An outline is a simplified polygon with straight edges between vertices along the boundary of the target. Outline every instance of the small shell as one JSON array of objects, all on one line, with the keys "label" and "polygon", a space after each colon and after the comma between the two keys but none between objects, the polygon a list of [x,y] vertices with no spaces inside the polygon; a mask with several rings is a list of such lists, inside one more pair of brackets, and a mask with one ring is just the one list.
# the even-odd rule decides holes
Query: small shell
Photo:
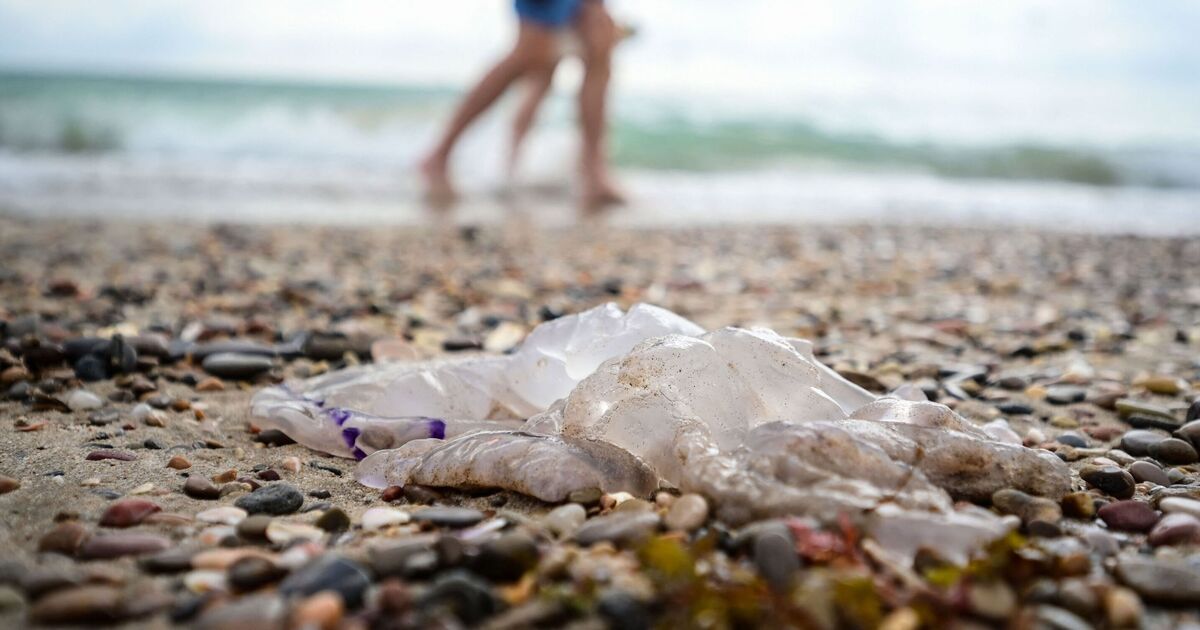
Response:
[{"label": "small shell", "polygon": [[406,512],[392,508],[382,507],[375,507],[369,509],[362,514],[362,526],[365,531],[373,531],[397,525],[402,525],[408,523],[411,519],[410,515]]}]

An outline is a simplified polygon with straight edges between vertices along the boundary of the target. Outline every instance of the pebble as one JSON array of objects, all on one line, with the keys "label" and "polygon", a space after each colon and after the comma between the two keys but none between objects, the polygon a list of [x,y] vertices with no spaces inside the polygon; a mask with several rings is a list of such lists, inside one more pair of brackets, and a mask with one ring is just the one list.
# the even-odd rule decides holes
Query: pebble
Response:
[{"label": "pebble", "polygon": [[193,570],[183,576],[182,583],[187,590],[195,594],[222,593],[229,589],[226,573],[215,570]]},{"label": "pebble", "polygon": [[410,514],[413,521],[445,527],[460,528],[468,527],[482,521],[485,517],[484,513],[470,508],[458,507],[430,507]]},{"label": "pebble", "polygon": [[87,528],[79,522],[71,520],[59,523],[52,529],[40,538],[38,545],[38,551],[56,553],[70,556],[74,555],[89,535]]},{"label": "pebble", "polygon": [[21,484],[19,480],[15,478],[3,475],[0,475],[0,495],[5,495],[19,488]]},{"label": "pebble", "polygon": [[196,391],[203,392],[212,392],[223,391],[225,387],[224,383],[218,378],[212,377],[208,377],[196,383],[195,387]]},{"label": "pebble", "polygon": [[1127,499],[1133,496],[1135,488],[1135,480],[1130,473],[1115,466],[1086,466],[1080,472],[1080,477],[1090,485],[1110,495],[1120,499]]},{"label": "pebble", "polygon": [[1127,432],[1123,435],[1120,444],[1122,450],[1131,455],[1136,456],[1148,456],[1150,446],[1167,438],[1167,436],[1155,431],[1136,429]]},{"label": "pebble", "polygon": [[1142,603],[1136,593],[1129,589],[1117,586],[1106,590],[1103,602],[1106,619],[1110,628],[1121,628],[1138,627],[1144,614]]},{"label": "pebble", "polygon": [[292,622],[298,628],[318,630],[336,630],[345,612],[345,606],[341,597],[336,593],[329,591],[323,591],[315,594],[298,603],[294,608],[291,615]]},{"label": "pebble", "polygon": [[501,605],[494,596],[488,584],[464,571],[452,571],[440,576],[417,602],[419,608],[434,610],[445,608],[451,611],[465,626],[474,626],[495,612]]},{"label": "pebble", "polygon": [[1034,413],[1034,409],[1027,404],[1015,402],[1004,402],[1006,403],[1001,403],[996,406],[997,410],[1006,415],[1030,415]]},{"label": "pebble", "polygon": [[273,367],[273,360],[268,356],[231,352],[219,352],[205,357],[202,362],[202,368],[211,375],[226,379],[241,380],[246,380],[268,371]]},{"label": "pebble", "polygon": [[274,520],[267,525],[265,532],[266,538],[273,543],[282,545],[297,540],[320,541],[326,536],[326,531],[314,526],[302,523],[278,520]]},{"label": "pebble", "polygon": [[799,557],[795,550],[795,544],[791,538],[780,533],[766,532],[754,538],[753,557],[755,566],[772,591],[782,594],[790,591],[800,567]]},{"label": "pebble", "polygon": [[971,611],[977,615],[985,618],[997,620],[1006,620],[1017,607],[1017,598],[1012,588],[1002,580],[993,579],[971,583],[967,590],[967,601]]},{"label": "pebble", "polygon": [[247,517],[247,512],[239,508],[230,506],[222,506],[202,511],[196,514],[196,520],[201,522],[236,526]]},{"label": "pebble", "polygon": [[568,503],[552,509],[542,521],[543,525],[552,533],[560,537],[570,536],[587,518],[586,510],[582,505],[575,503]]},{"label": "pebble", "polygon": [[154,574],[170,574],[181,573],[192,569],[192,559],[196,552],[195,548],[187,547],[175,547],[161,552],[143,556],[138,559],[138,565],[143,571]]},{"label": "pebble", "polygon": [[88,461],[114,460],[123,461],[132,461],[136,459],[136,455],[133,452],[110,449],[103,449],[90,452],[85,458]]},{"label": "pebble", "polygon": [[235,503],[236,506],[245,510],[250,514],[256,514],[263,513],[275,515],[291,514],[299,510],[303,502],[303,494],[292,485],[285,483],[276,483],[265,486],[239,498]]},{"label": "pebble", "polygon": [[1194,463],[1198,460],[1197,450],[1189,442],[1176,438],[1169,438],[1150,445],[1148,451],[1150,456],[1163,463],[1173,465],[1186,465]]},{"label": "pebble", "polygon": [[1178,378],[1162,375],[1156,375],[1137,380],[1134,384],[1143,387],[1149,392],[1161,395],[1170,396],[1174,396],[1180,394],[1183,390],[1183,385]]},{"label": "pebble", "polygon": [[1143,532],[1150,530],[1161,516],[1147,503],[1133,500],[1124,500],[1108,504],[1100,508],[1097,512],[1097,516],[1107,524],[1109,528],[1126,531]]},{"label": "pebble", "polygon": [[1192,515],[1183,513],[1169,513],[1162,517],[1150,532],[1147,539],[1150,544],[1155,546],[1200,543],[1200,519]]},{"label": "pebble", "polygon": [[104,400],[98,396],[86,390],[80,389],[76,389],[67,394],[64,401],[69,408],[73,411],[89,411],[98,409],[104,405]]},{"label": "pebble", "polygon": [[29,611],[29,617],[34,623],[50,625],[111,623],[121,620],[122,597],[120,589],[107,585],[86,585],[61,590],[45,595],[33,604]]},{"label": "pebble", "polygon": [[375,531],[397,525],[402,525],[411,521],[411,517],[408,513],[398,509],[383,507],[374,507],[365,511],[362,516],[362,526],[365,531]]},{"label": "pebble", "polygon": [[1075,386],[1052,386],[1047,389],[1046,401],[1052,404],[1059,405],[1066,405],[1081,402],[1086,398],[1086,391],[1084,388]]},{"label": "pebble", "polygon": [[655,512],[614,512],[607,515],[595,517],[586,522],[575,531],[574,538],[577,543],[586,546],[605,541],[621,546],[632,546],[646,539],[657,530],[661,520]]},{"label": "pebble", "polygon": [[1185,562],[1165,559],[1152,559],[1140,556],[1125,556],[1118,560],[1116,567],[1116,575],[1122,582],[1136,591],[1143,597],[1154,602],[1172,605],[1200,605],[1200,569]]},{"label": "pebble", "polygon": [[314,524],[319,528],[327,532],[334,533],[339,533],[348,530],[351,525],[351,521],[348,515],[339,508],[335,507],[325,511]]},{"label": "pebble", "polygon": [[124,532],[117,534],[108,534],[91,537],[81,545],[78,551],[78,556],[85,559],[107,559],[131,555],[140,555],[162,551],[174,545],[171,540],[159,535],[140,532]]},{"label": "pebble", "polygon": [[228,566],[226,578],[230,586],[240,591],[251,591],[275,582],[287,574],[287,571],[278,566],[270,559],[259,556],[247,556],[238,559]]},{"label": "pebble", "polygon": [[300,470],[301,463],[298,457],[291,456],[284,459],[280,466],[289,472],[295,473]]},{"label": "pebble", "polygon": [[596,612],[607,624],[608,628],[620,628],[624,630],[648,630],[654,627],[653,618],[646,604],[633,595],[614,588],[608,589],[601,593],[596,602]]},{"label": "pebble", "polygon": [[1003,513],[1016,515],[1028,526],[1036,522],[1051,524],[1056,523],[1062,519],[1062,510],[1058,503],[1043,497],[1035,497],[1015,489],[1008,488],[997,491],[992,495],[992,504]]},{"label": "pebble", "polygon": [[1161,486],[1167,486],[1171,485],[1170,481],[1166,473],[1158,466],[1150,462],[1140,460],[1132,463],[1129,467],[1129,471],[1135,480],[1139,482],[1149,482]]},{"label": "pebble", "polygon": [[106,527],[123,528],[131,527],[139,524],[150,515],[161,511],[161,507],[153,502],[142,499],[122,499],[111,504],[105,511],[100,519],[99,524]]},{"label": "pebble", "polygon": [[1059,443],[1078,448],[1088,448],[1088,441],[1083,437],[1073,433],[1065,433],[1054,439]]},{"label": "pebble", "polygon": [[[1189,424],[1200,419],[1200,398],[1196,398],[1192,403],[1187,410],[1185,418],[1185,422]],[[1200,428],[1196,429],[1200,431]]]},{"label": "pebble", "polygon": [[238,536],[248,540],[265,540],[267,528],[274,519],[268,515],[251,515],[239,522],[236,526],[236,532]]},{"label": "pebble", "polygon": [[203,500],[217,500],[220,496],[220,489],[213,485],[210,481],[199,475],[194,474],[189,476],[183,487],[184,493],[193,498]]},{"label": "pebble", "polygon": [[238,599],[224,605],[207,608],[194,625],[199,630],[231,630],[247,628],[260,628],[264,630],[276,630],[283,627],[287,609],[285,602],[276,594],[271,594],[255,595]]},{"label": "pebble", "polygon": [[1174,422],[1175,418],[1174,414],[1167,408],[1152,404],[1126,398],[1116,401],[1115,406],[1118,413],[1123,416],[1131,416],[1154,417]]},{"label": "pebble", "polygon": [[280,584],[279,592],[286,597],[294,595],[309,596],[322,591],[332,591],[338,593],[349,609],[357,609],[362,603],[364,594],[371,582],[369,574],[362,565],[339,555],[330,553],[317,559],[292,573]]},{"label": "pebble", "polygon": [[692,532],[699,528],[707,521],[709,510],[707,502],[702,496],[695,494],[684,494],[674,502],[664,518],[664,524],[670,530]]},{"label": "pebble", "polygon": [[1132,415],[1125,418],[1125,421],[1132,426],[1139,429],[1157,429],[1167,431],[1173,431],[1180,428],[1180,424],[1173,420],[1157,416],[1141,415]]},{"label": "pebble", "polygon": [[167,467],[177,470],[183,470],[191,467],[190,461],[185,457],[181,455],[175,455],[167,462]]},{"label": "pebble", "polygon": [[1180,513],[1189,514],[1200,519],[1200,500],[1198,500],[1182,497],[1168,497],[1162,499],[1157,506],[1165,513]]},{"label": "pebble", "polygon": [[1093,518],[1096,510],[1095,505],[1095,501],[1091,495],[1086,492],[1074,492],[1064,496],[1060,502],[1063,513],[1069,517],[1089,520]]},{"label": "pebble", "polygon": [[537,565],[540,555],[536,542],[530,535],[520,532],[514,532],[502,535],[481,545],[477,556],[473,565],[475,572],[495,582],[506,583],[515,582]]}]

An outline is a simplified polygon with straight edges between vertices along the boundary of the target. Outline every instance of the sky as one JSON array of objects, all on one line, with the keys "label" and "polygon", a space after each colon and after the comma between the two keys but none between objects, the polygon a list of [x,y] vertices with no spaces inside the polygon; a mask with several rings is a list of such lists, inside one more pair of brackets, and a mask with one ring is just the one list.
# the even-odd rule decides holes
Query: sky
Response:
[{"label": "sky", "polygon": [[[608,0],[616,16],[639,27],[641,33],[621,51],[617,64],[621,91],[726,100],[735,108],[752,101],[755,107],[785,109],[800,104],[834,113],[843,106],[856,120],[871,114],[899,121],[917,118],[886,115],[912,108],[950,117],[970,111],[960,126],[975,129],[992,107],[1004,110],[997,120],[1032,120],[1069,111],[1086,116],[1088,111],[1127,126],[1190,127],[1200,106],[1200,3],[1193,0],[1014,0],[979,2],[944,0]],[[289,78],[464,85],[506,46],[514,25],[509,0],[356,0],[342,3],[321,0],[0,0],[0,67],[105,72]],[[1142,109],[1154,113],[1135,121]]]}]

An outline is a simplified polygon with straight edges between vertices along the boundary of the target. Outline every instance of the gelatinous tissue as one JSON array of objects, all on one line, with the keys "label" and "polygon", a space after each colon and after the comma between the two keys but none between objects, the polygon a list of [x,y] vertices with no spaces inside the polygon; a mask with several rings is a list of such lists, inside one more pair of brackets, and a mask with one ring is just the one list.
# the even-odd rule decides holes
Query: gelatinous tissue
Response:
[{"label": "gelatinous tissue", "polygon": [[704,495],[713,503],[717,516],[732,526],[774,516],[799,515],[830,521],[845,513],[857,517],[884,548],[908,557],[920,546],[935,546],[948,558],[961,561],[973,549],[1011,529],[1015,521],[957,501],[986,502],[995,490],[1008,487],[1056,499],[1071,489],[1068,468],[1056,456],[995,439],[943,405],[929,402],[918,392],[876,398],[816,360],[810,343],[762,329],[725,328],[709,332],[669,311],[642,303],[625,312],[610,304],[539,325],[514,354],[432,362],[372,365],[350,368],[298,384],[265,389],[252,403],[259,426],[280,429],[302,444],[331,454],[361,458],[356,477],[369,487],[415,484],[508,489],[551,502],[563,501],[574,490],[592,488],[646,495],[662,485]]}]

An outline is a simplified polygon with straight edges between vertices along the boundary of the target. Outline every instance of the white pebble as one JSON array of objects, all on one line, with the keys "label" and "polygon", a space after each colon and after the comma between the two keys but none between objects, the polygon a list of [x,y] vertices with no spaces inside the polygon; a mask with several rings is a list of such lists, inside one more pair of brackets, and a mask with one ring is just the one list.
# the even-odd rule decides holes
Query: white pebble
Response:
[{"label": "white pebble", "polygon": [[392,508],[384,507],[374,507],[365,511],[362,516],[362,526],[365,531],[373,531],[397,525],[402,525],[408,523],[411,519],[410,515],[406,512]]},{"label": "white pebble", "polygon": [[543,523],[548,530],[561,537],[569,535],[575,531],[586,519],[586,511],[584,507],[576,503],[570,503],[557,507],[547,514]]},{"label": "white pebble", "polygon": [[318,541],[325,537],[326,532],[319,528],[307,524],[284,521],[276,519],[267,525],[266,536],[272,543],[282,544],[296,540]]},{"label": "white pebble", "polygon": [[233,526],[238,524],[247,517],[247,512],[239,508],[230,506],[223,506],[206,510],[196,514],[196,519],[202,522],[220,524]]},{"label": "white pebble", "polygon": [[1168,497],[1161,500],[1158,507],[1164,512],[1169,513],[1180,513],[1189,514],[1200,519],[1200,501],[1183,497]]},{"label": "white pebble", "polygon": [[296,473],[300,470],[301,463],[298,457],[291,456],[284,459],[281,465],[281,467],[290,472]]},{"label": "white pebble", "polygon": [[73,411],[85,411],[98,409],[103,406],[104,402],[101,398],[86,390],[81,389],[77,389],[68,394],[65,401],[66,405]]},{"label": "white pebble", "polygon": [[145,403],[140,403],[133,408],[130,413],[131,417],[134,421],[143,421],[153,413],[154,409]]},{"label": "white pebble", "polygon": [[129,495],[138,495],[145,494],[149,493],[154,490],[156,484],[150,483],[145,483],[140,485],[129,491]]}]

